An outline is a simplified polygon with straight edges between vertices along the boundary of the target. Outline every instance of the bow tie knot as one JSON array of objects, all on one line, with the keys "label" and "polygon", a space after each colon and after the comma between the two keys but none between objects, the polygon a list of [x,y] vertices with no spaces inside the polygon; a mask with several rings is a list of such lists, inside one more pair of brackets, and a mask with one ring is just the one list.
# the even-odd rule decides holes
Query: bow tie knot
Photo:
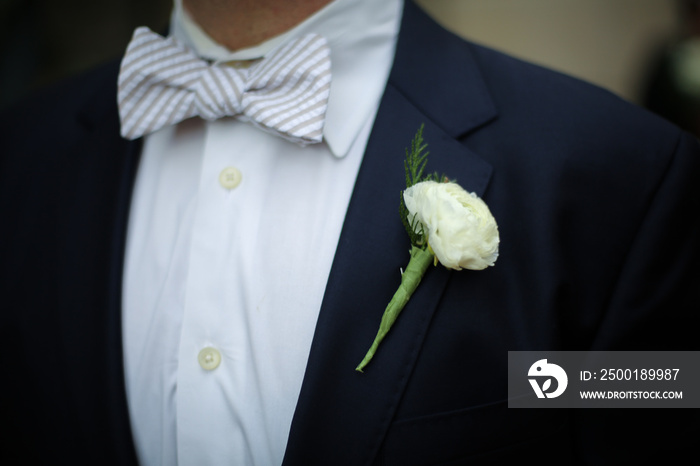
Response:
[{"label": "bow tie knot", "polygon": [[199,77],[190,89],[194,94],[194,100],[199,116],[207,120],[213,120],[228,116],[234,116],[243,113],[242,97],[247,92],[246,85],[247,77],[245,71],[223,66],[209,66],[202,70]]},{"label": "bow tie knot", "polygon": [[291,41],[274,50],[265,58],[253,61],[247,67],[238,67],[233,64],[210,64],[173,38],[166,39],[145,28],[137,28],[121,65],[118,93],[118,99],[123,138],[133,139],[194,116],[209,120],[225,117],[236,117],[300,144],[321,142],[325,114],[330,87],[330,53],[326,40],[319,35],[310,34]]}]

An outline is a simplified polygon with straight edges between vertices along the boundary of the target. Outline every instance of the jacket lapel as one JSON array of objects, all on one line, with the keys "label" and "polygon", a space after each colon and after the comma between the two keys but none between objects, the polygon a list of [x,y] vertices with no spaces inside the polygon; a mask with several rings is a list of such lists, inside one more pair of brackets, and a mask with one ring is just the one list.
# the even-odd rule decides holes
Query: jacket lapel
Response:
[{"label": "jacket lapel", "polygon": [[121,310],[122,306],[122,283],[125,254],[127,226],[135,176],[140,156],[142,139],[135,141],[124,141],[124,162],[121,168],[118,198],[115,221],[117,225],[111,240],[111,257],[109,275],[107,330],[108,384],[110,390],[109,397],[112,402],[109,408],[109,413],[114,431],[113,437],[118,457],[118,464],[127,465],[137,464],[128,410],[123,359]]},{"label": "jacket lapel", "polygon": [[[98,96],[112,96],[118,68],[114,66],[105,71],[101,81],[103,87],[94,92],[95,98],[90,100],[77,119],[84,132],[80,147],[80,157],[88,163],[100,164],[97,168],[90,168],[89,173],[105,173],[103,194],[99,203],[104,213],[104,221],[109,223],[108,228],[101,228],[95,235],[104,235],[95,243],[108,246],[106,252],[82,251],[82,256],[89,257],[95,254],[103,255],[108,258],[94,274],[96,280],[93,286],[105,312],[98,317],[99,324],[89,326],[91,332],[98,332],[99,337],[93,339],[102,341],[100,356],[103,360],[92,367],[101,367],[104,371],[98,379],[102,384],[108,402],[100,415],[105,417],[110,430],[108,434],[113,451],[104,453],[116,464],[133,465],[137,463],[131,431],[126,398],[123,364],[121,321],[121,301],[122,279],[128,218],[132,191],[141,150],[141,140],[127,141],[119,136],[119,123],[116,101],[103,99]],[[64,315],[63,323],[67,329],[81,324],[72,322],[75,317],[75,307],[69,306],[70,313]],[[86,347],[80,339],[73,339],[68,343],[75,347],[75,352],[80,353]],[[107,283],[102,282],[99,277],[107,277]],[[87,199],[87,203],[95,203],[96,199]],[[89,213],[89,207],[80,209]]]},{"label": "jacket lapel", "polygon": [[455,139],[495,118],[496,113],[484,83],[465,43],[447,33],[428,18],[412,3],[406,2],[394,65],[384,94],[353,193],[329,278],[289,439],[284,464],[343,464],[360,465],[373,463],[416,362],[427,328],[451,273],[442,267],[431,267],[372,361],[362,374],[354,370],[371,344],[386,306],[400,283],[400,268],[406,268],[410,245],[398,215],[399,197],[405,186],[403,163],[405,151],[420,125],[425,124],[424,137],[429,146],[428,169],[456,179],[466,189],[484,195],[492,168]]}]

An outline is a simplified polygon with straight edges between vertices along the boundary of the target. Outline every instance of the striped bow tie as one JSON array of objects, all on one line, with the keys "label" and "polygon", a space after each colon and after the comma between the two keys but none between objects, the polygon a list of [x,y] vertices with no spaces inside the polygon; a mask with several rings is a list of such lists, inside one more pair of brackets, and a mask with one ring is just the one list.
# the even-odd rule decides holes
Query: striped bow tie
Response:
[{"label": "striped bow tie", "polygon": [[301,145],[321,142],[330,84],[330,55],[326,40],[319,35],[309,34],[280,46],[263,59],[255,61],[247,68],[238,68],[224,64],[210,64],[173,38],[166,39],[144,27],[140,27],[135,31],[121,64],[118,89],[118,99],[122,137],[133,139],[195,116],[208,120],[232,116],[278,134]]}]

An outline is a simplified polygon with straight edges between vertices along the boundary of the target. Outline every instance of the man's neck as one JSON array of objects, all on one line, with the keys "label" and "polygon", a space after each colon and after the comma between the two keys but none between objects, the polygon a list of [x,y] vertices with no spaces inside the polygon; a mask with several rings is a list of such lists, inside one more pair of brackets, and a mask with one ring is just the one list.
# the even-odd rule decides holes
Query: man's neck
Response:
[{"label": "man's neck", "polygon": [[182,0],[183,6],[191,17],[196,21],[208,35],[218,43],[233,51],[257,45],[292,28],[332,1],[333,0]]}]

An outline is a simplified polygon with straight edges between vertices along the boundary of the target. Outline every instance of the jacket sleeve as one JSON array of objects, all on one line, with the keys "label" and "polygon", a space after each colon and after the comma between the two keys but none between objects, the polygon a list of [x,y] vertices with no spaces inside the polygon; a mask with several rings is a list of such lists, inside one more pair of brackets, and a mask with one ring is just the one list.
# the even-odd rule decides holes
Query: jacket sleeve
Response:
[{"label": "jacket sleeve", "polygon": [[[634,241],[629,250],[607,312],[599,328],[592,350],[610,350],[696,351],[700,349],[700,337],[697,332],[700,322],[700,192],[700,147],[697,140],[682,132],[660,180]],[[582,464],[633,464],[684,463],[681,458],[690,458],[696,441],[694,431],[700,420],[700,412],[696,409],[579,409],[573,414],[577,455]]]}]

